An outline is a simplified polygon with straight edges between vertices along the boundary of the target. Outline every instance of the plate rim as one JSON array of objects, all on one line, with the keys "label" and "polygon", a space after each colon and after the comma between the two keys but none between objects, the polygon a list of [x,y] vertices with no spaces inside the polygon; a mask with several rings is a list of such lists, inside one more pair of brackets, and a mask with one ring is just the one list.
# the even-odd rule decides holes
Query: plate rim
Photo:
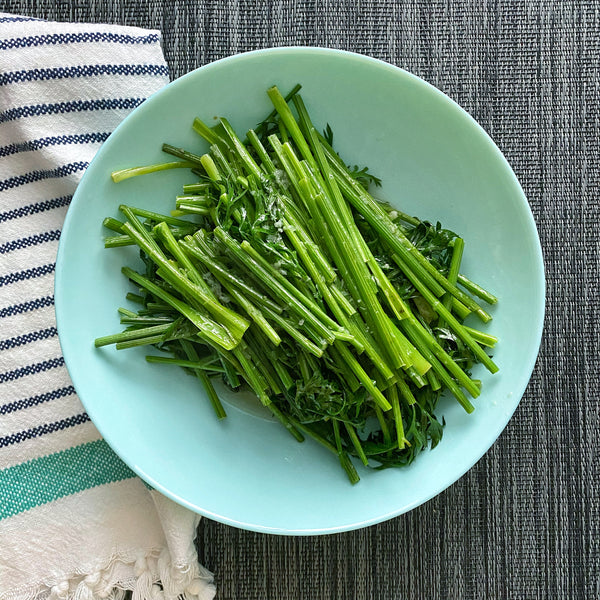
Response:
[{"label": "plate rim", "polygon": [[[196,513],[231,526],[261,533],[284,535],[323,535],[355,530],[382,522],[406,513],[427,502],[453,485],[475,466],[488,451],[507,427],[522,399],[530,380],[540,352],[545,317],[546,295],[546,284],[545,267],[540,238],[530,204],[509,162],[488,133],[466,110],[446,94],[425,80],[402,68],[376,58],[359,53],[316,46],[281,46],[234,54],[199,67],[170,82],[151,95],[123,119],[96,153],[82,177],[73,196],[63,224],[56,259],[56,267],[54,283],[55,313],[59,341],[67,370],[83,406],[97,429],[110,447],[133,472],[159,492]],[[535,330],[535,349],[531,354],[527,368],[523,370],[524,378],[522,388],[514,392],[518,399],[514,406],[499,423],[482,452],[469,461],[470,465],[456,474],[449,483],[436,487],[435,491],[400,508],[375,517],[330,527],[288,529],[241,521],[201,508],[184,498],[178,496],[148,475],[135,463],[122,454],[118,441],[96,424],[93,407],[89,407],[78,391],[77,376],[71,375],[70,362],[62,342],[66,335],[61,311],[62,291],[65,287],[62,283],[63,270],[60,266],[64,260],[65,247],[73,213],[71,207],[81,202],[82,189],[91,166],[110,151],[111,141],[128,122],[139,118],[147,104],[155,102],[156,98],[181,85],[201,72],[206,72],[225,64],[253,57],[287,53],[340,55],[350,59],[373,64],[388,71],[410,79],[436,95],[445,103],[458,110],[492,149],[496,159],[503,163],[506,171],[519,193],[519,200],[525,210],[527,228],[535,244],[535,260],[539,298],[537,309],[538,319],[533,323]]]}]

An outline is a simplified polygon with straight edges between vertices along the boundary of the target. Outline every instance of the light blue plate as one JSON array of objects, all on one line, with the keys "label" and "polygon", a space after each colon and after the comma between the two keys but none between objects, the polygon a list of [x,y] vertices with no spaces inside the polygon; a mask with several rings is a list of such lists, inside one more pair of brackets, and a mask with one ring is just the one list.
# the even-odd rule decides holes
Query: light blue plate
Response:
[{"label": "light blue plate", "polygon": [[[339,51],[310,48],[280,48],[239,55],[202,67],[167,86],[132,113],[107,140],[86,172],[68,211],[59,247],[56,276],[56,310],[59,335],[69,373],[90,417],[116,453],[148,483],[188,508],[222,522],[247,529],[283,534],[329,533],[363,527],[402,514],[440,493],[470,469],[498,437],[516,408],[533,370],[542,332],[545,288],[542,255],[534,221],[518,181],[497,147],[471,117],[441,92],[411,74],[376,60]],[[485,329],[501,338],[493,356],[501,371],[493,376],[477,367],[473,375],[483,381],[483,391],[469,417],[453,399],[442,400],[439,411],[447,424],[442,442],[435,450],[422,453],[410,468],[373,471],[358,466],[361,482],[352,488],[334,456],[309,440],[300,445],[278,424],[224,395],[228,418],[218,423],[198,381],[176,368],[145,363],[145,348],[118,352],[111,348],[94,349],[93,338],[121,330],[116,308],[127,304],[123,297],[132,288],[120,273],[122,264],[139,265],[133,249],[103,249],[103,217],[117,215],[120,202],[168,212],[181,185],[194,179],[179,169],[113,184],[108,174],[115,169],[164,161],[160,143],[167,142],[202,154],[206,146],[190,127],[195,115],[209,122],[223,114],[241,132],[259,122],[271,109],[265,90],[274,83],[284,92],[300,81],[303,96],[317,126],[332,125],[335,146],[348,163],[368,166],[384,183],[379,195],[406,212],[440,222],[463,235],[466,242],[463,272],[499,296],[493,320]]]}]

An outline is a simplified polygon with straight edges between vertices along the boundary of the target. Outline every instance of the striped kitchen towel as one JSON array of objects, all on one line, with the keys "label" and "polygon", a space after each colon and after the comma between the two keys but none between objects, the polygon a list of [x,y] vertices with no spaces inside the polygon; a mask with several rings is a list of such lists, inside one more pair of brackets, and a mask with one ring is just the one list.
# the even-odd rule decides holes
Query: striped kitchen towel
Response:
[{"label": "striped kitchen towel", "polygon": [[61,356],[54,316],[53,283],[57,245],[66,211],[78,182],[95,153],[117,124],[149,95],[167,83],[168,75],[160,44],[160,33],[131,27],[59,23],[0,13],[0,600],[69,599],[123,598],[126,590],[133,590],[133,600],[208,599],[214,596],[211,574],[198,564],[193,541],[199,517],[144,486],[103,441],[78,400]]}]

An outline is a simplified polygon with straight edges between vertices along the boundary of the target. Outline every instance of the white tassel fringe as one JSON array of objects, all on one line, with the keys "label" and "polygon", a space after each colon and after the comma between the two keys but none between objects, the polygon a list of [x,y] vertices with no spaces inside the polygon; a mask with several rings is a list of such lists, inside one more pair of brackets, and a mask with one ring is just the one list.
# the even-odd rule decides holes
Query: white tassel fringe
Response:
[{"label": "white tassel fringe", "polygon": [[[87,575],[78,574],[70,579],[57,583],[51,587],[43,586],[36,589],[24,590],[21,596],[14,596],[8,600],[123,600],[127,591],[133,591],[132,600],[213,600],[216,592],[212,574],[199,564],[177,565],[173,564],[168,550],[163,549],[160,553],[138,558],[134,561],[125,563],[119,558],[115,558],[103,570]],[[115,571],[119,571],[120,579],[115,576]]]}]

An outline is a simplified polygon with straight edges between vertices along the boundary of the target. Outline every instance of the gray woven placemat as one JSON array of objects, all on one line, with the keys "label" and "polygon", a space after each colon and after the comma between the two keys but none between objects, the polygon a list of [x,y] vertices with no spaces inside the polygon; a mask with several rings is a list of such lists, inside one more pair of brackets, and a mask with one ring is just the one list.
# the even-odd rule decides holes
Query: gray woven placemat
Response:
[{"label": "gray woven placemat", "polygon": [[598,307],[600,258],[599,209],[600,1],[499,1],[333,1],[203,0],[198,1],[120,0],[108,2],[1,0],[1,10],[58,20],[99,21],[161,28],[166,56],[174,78],[209,61],[234,53],[274,45],[322,45],[361,52],[404,67],[442,89],[471,113],[492,136],[512,165],[528,197],[537,223],[546,261],[548,294],[546,327],[540,356],[526,395],[509,426],[485,457],[450,489],[412,513],[364,530],[320,538],[284,538],[241,531],[204,519],[199,530],[200,560],[216,573],[220,599],[469,599],[600,598],[600,480],[596,443],[600,434],[598,349],[600,345]]}]

